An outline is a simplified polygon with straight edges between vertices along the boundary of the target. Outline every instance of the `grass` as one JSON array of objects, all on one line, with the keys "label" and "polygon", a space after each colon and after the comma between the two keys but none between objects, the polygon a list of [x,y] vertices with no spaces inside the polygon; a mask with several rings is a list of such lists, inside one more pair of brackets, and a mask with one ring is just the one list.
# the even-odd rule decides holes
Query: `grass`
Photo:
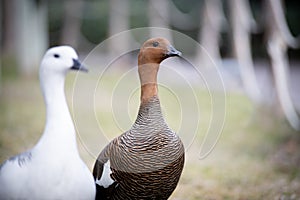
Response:
[{"label": "grass", "polygon": [[[200,199],[209,200],[238,199],[242,200],[279,199],[300,199],[300,185],[299,164],[300,144],[299,134],[294,132],[281,120],[277,118],[270,112],[255,108],[248,98],[241,94],[231,93],[227,94],[225,125],[217,145],[207,157],[200,159],[200,145],[209,126],[209,120],[212,114],[210,96],[203,88],[194,86],[199,112],[195,108],[195,102],[187,92],[191,92],[182,86],[175,85],[172,90],[176,95],[162,85],[159,90],[163,112],[169,125],[180,134],[187,148],[185,168],[178,186],[170,199]],[[139,101],[139,92],[135,75],[120,82],[120,72],[114,72],[100,80],[96,75],[81,75],[77,77],[73,74],[67,77],[66,92],[71,111],[77,128],[79,150],[82,157],[89,167],[92,168],[95,158],[99,152],[111,139],[130,127],[137,113]],[[11,156],[31,148],[37,141],[41,135],[45,121],[45,110],[37,76],[24,78],[3,78],[2,83],[0,102],[0,163]],[[196,123],[199,116],[199,127],[195,127]]]}]

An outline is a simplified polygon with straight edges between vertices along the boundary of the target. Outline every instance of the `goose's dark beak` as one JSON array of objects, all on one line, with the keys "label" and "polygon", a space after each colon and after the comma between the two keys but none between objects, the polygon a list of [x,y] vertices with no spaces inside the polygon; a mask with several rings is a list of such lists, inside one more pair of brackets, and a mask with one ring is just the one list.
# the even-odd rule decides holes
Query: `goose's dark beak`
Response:
[{"label": "goose's dark beak", "polygon": [[181,52],[177,50],[171,45],[169,45],[168,50],[166,56],[167,54],[167,57],[181,56],[183,54]]},{"label": "goose's dark beak", "polygon": [[83,66],[80,62],[79,60],[75,59],[73,59],[73,66],[70,68],[73,70],[79,70],[84,72],[88,72],[88,69]]}]

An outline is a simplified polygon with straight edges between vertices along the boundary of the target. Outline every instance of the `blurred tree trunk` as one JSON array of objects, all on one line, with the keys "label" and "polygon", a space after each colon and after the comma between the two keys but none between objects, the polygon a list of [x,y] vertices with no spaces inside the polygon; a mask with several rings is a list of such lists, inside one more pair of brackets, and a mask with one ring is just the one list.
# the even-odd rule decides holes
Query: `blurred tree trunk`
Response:
[{"label": "blurred tree trunk", "polygon": [[[110,37],[123,31],[128,31],[130,26],[129,21],[129,1],[127,0],[110,0],[109,25],[109,33]],[[123,34],[122,37],[115,37],[108,41],[110,42],[109,47],[109,53],[112,55],[120,55],[120,53],[130,49],[130,43],[131,39],[128,34]]]},{"label": "blurred tree trunk", "polygon": [[230,4],[231,22],[233,29],[233,40],[235,53],[238,62],[241,75],[245,89],[248,95],[253,101],[257,103],[261,103],[262,99],[260,91],[258,86],[253,64],[251,52],[250,35],[251,29],[255,23],[251,14],[251,9],[248,0],[230,0],[229,2]]},{"label": "blurred tree trunk", "polygon": [[80,0],[73,1],[69,0],[67,0],[63,2],[64,10],[64,15],[62,33],[61,40],[62,44],[65,44],[70,45],[76,49],[78,48],[80,36],[81,19],[83,2]]},{"label": "blurred tree trunk", "polygon": [[171,42],[169,43],[173,43],[172,34],[169,28],[170,20],[170,15],[169,11],[170,9],[168,0],[149,0],[148,3],[148,12],[149,26],[152,27],[164,28],[163,30],[161,29],[150,29],[150,37],[162,37],[166,38]]},{"label": "blurred tree trunk", "polygon": [[25,0],[19,1],[17,0],[15,4],[16,8],[16,34],[15,38],[17,43],[15,48],[18,50],[16,52],[18,65],[20,67],[20,71],[22,75],[29,75],[37,71],[41,58],[45,52],[48,46],[47,5],[47,1],[41,1],[37,2],[33,0]]},{"label": "blurred tree trunk", "polygon": [[3,20],[3,24],[1,33],[2,43],[3,44],[2,49],[2,55],[11,56],[13,56],[15,52],[16,42],[15,38],[16,32],[16,8],[15,4],[18,2],[15,0],[3,0],[0,4],[4,7],[0,10],[4,12],[2,14]]},{"label": "blurred tree trunk", "polygon": [[0,4],[0,12],[1,10],[0,17],[0,23],[1,21],[0,28],[0,59],[1,57],[0,64],[0,97],[2,93],[2,59],[3,53],[2,55],[3,47],[2,49],[3,41],[3,35],[2,37],[3,26],[2,22],[4,21],[2,21],[3,15],[3,1],[1,1]]},{"label": "blurred tree trunk", "polygon": [[295,48],[299,45],[299,41],[294,38],[290,32],[285,19],[284,14],[283,7],[281,1],[265,0],[265,13],[267,14],[266,18],[268,38],[268,46],[267,50],[271,60],[275,82],[276,89],[281,107],[288,121],[295,130],[300,130],[300,122],[299,117],[292,101],[289,88],[289,64],[287,54],[287,50],[288,46]]},{"label": "blurred tree trunk", "polygon": [[200,33],[198,39],[203,48],[197,48],[196,61],[205,67],[213,67],[214,63],[220,66],[221,62],[221,58],[219,50],[219,39],[223,18],[222,4],[220,0],[205,0],[204,2],[203,9],[201,13],[202,24]]}]

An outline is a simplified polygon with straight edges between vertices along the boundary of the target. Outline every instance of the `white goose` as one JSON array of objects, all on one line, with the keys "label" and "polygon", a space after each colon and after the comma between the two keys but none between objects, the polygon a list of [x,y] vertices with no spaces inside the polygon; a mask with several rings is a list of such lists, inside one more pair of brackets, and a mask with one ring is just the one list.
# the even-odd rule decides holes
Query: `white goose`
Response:
[{"label": "white goose", "polygon": [[30,150],[9,159],[0,166],[0,199],[95,199],[95,186],[93,177],[88,168],[80,158],[77,148],[75,131],[72,119],[70,115],[65,97],[64,88],[65,76],[70,69],[87,71],[78,61],[78,57],[74,49],[68,46],[60,46],[49,49],[44,56],[41,63],[39,75],[44,98],[46,105],[46,125],[42,136],[36,145]]}]

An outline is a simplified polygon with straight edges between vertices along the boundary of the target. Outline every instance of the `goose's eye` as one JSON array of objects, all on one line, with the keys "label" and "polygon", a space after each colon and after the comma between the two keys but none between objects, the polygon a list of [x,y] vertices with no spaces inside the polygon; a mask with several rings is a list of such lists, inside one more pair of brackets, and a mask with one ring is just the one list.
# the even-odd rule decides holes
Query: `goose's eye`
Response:
[{"label": "goose's eye", "polygon": [[160,44],[158,42],[153,42],[153,47],[156,47]]},{"label": "goose's eye", "polygon": [[56,58],[59,58],[61,56],[58,54],[54,54],[55,59]]}]

